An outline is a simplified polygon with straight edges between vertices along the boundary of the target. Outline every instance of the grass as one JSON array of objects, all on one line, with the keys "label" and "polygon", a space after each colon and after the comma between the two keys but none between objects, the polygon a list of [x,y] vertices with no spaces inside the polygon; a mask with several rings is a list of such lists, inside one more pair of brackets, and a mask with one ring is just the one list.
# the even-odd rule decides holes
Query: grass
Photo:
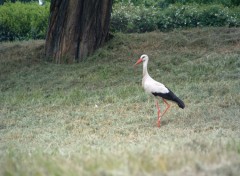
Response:
[{"label": "grass", "polygon": [[[44,41],[5,42],[0,44],[0,147],[0,175],[237,175],[240,171],[240,107],[240,28],[202,28],[204,29],[178,30],[167,33],[156,32],[141,34],[116,34],[112,40],[85,61],[79,64],[65,65],[57,65],[44,60]],[[141,86],[142,65],[134,70],[133,65],[142,53],[150,55],[149,72],[152,77],[170,87],[186,104],[184,111],[173,104],[168,113],[163,117],[161,129],[156,126],[157,114],[154,104],[154,99],[146,95]]]}]

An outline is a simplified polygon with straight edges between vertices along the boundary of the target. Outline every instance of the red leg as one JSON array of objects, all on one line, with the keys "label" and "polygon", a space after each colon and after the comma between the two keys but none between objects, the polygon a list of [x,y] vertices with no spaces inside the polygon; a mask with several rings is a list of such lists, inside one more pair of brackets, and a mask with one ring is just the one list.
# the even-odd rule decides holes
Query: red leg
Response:
[{"label": "red leg", "polygon": [[167,107],[163,113],[162,116],[165,114],[170,107],[170,106],[164,98],[162,98],[164,102],[167,106]]},{"label": "red leg", "polygon": [[156,100],[156,105],[158,112],[158,118],[157,123],[158,127],[160,127],[160,123],[161,117],[160,109],[157,98]]}]

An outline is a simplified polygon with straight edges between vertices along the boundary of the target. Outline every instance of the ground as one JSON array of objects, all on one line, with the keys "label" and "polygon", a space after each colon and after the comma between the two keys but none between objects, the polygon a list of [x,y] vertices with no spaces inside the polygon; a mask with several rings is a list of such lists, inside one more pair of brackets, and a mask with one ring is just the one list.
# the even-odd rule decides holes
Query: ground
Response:
[{"label": "ground", "polygon": [[[25,41],[0,43],[0,158],[0,175],[168,175],[200,175],[238,175],[240,171],[240,93],[240,28],[204,28],[202,29],[176,30],[168,33],[156,32],[140,34],[118,34],[101,49],[81,63],[68,65],[58,65],[50,62],[44,56],[44,41]],[[162,119],[162,127],[157,127],[157,112],[154,98],[145,94],[141,86],[142,66],[134,68],[133,64],[137,61],[141,54],[148,54],[150,58],[149,65],[149,74],[155,79],[163,83],[185,102],[186,106],[184,111],[171,102],[171,108]],[[159,99],[161,109],[165,109],[163,102]]]}]

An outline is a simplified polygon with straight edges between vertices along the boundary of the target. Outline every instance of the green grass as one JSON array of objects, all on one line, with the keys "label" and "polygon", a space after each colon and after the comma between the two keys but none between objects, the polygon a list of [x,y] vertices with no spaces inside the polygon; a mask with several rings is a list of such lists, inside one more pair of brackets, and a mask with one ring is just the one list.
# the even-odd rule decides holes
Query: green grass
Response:
[{"label": "green grass", "polygon": [[[0,43],[0,175],[168,175],[237,175],[240,171],[240,93],[240,28],[202,28],[204,29],[178,30],[168,33],[155,32],[142,34],[116,34],[115,38],[82,63],[69,65],[58,65],[50,63],[44,60],[44,41],[30,41],[6,43]],[[157,114],[154,99],[146,95],[141,87],[142,65],[134,69],[133,65],[142,53],[148,54],[150,58],[149,71],[152,77],[168,86],[185,102],[187,108],[183,110],[172,104],[170,111],[163,117],[161,129],[156,127]]]}]

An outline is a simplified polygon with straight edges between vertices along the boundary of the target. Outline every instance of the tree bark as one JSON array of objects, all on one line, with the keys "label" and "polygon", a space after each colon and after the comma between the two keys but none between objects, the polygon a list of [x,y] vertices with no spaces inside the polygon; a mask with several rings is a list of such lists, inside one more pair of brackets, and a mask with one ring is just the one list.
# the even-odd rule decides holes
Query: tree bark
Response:
[{"label": "tree bark", "polygon": [[53,59],[57,63],[69,63],[78,62],[82,60],[86,57],[91,54],[104,43],[108,36],[109,30],[110,18],[112,6],[112,0],[52,0],[50,8],[50,19],[48,31],[46,39],[45,52],[47,57]]}]

